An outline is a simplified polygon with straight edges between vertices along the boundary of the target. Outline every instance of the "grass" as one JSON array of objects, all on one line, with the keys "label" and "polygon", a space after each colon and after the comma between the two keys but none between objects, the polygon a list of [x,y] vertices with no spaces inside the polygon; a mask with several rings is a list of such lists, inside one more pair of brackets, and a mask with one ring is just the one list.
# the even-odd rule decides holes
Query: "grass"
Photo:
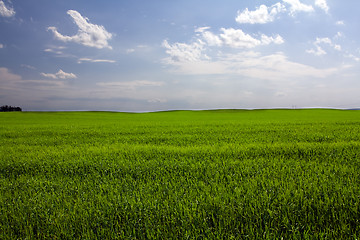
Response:
[{"label": "grass", "polygon": [[310,109],[306,110],[252,110],[180,111],[136,114],[100,112],[0,113],[0,239],[282,239],[358,239],[360,231],[360,111]]}]

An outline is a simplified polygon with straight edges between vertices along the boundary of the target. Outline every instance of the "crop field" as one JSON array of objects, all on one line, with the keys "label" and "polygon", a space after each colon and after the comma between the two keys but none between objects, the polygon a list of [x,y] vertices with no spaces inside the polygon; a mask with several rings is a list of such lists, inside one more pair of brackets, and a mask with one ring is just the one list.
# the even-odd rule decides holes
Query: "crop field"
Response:
[{"label": "crop field", "polygon": [[309,109],[305,110],[241,110],[185,111],[146,113],[76,112],[42,112],[0,113],[0,239],[339,239],[358,239],[360,235],[360,111]]}]

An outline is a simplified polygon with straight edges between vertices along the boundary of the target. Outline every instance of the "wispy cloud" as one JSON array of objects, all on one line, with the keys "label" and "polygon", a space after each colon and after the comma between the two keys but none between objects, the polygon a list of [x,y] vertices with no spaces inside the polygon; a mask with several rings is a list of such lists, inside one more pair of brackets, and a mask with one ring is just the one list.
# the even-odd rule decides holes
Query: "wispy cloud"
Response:
[{"label": "wispy cloud", "polygon": [[9,69],[1,67],[0,70],[0,90],[22,91],[26,89],[32,89],[41,90],[58,88],[62,88],[66,86],[66,82],[65,82],[61,80],[27,80],[23,79],[20,75],[15,74],[9,71]]},{"label": "wispy cloud", "polygon": [[337,39],[345,37],[343,36],[345,35],[341,32],[337,32],[337,33],[334,38]]},{"label": "wispy cloud", "polygon": [[147,100],[147,102],[152,103],[166,103],[167,101],[167,99],[159,98],[155,98]]},{"label": "wispy cloud", "polygon": [[117,61],[113,60],[103,59],[99,59],[83,58],[79,58],[78,61],[79,64],[84,62],[99,63],[114,63]]},{"label": "wispy cloud", "polygon": [[352,59],[357,62],[360,62],[360,58],[352,54],[348,54],[350,53],[346,54],[345,53],[345,57]]},{"label": "wispy cloud", "polygon": [[[316,38],[316,42],[315,40],[314,43],[315,49],[310,49],[305,52],[318,56],[326,55],[327,53],[322,47],[322,45],[327,45],[331,47],[337,51],[341,51],[342,49],[343,48],[339,45],[334,43],[333,42],[330,38]],[[334,36],[337,37],[338,35]]]},{"label": "wispy cloud", "polygon": [[171,71],[179,74],[194,75],[223,74],[227,75],[230,74],[234,74],[251,78],[278,81],[287,81],[293,78],[309,77],[316,78],[325,78],[340,70],[336,68],[320,69],[307,65],[290,61],[284,53],[280,52],[268,55],[263,55],[258,52],[249,51],[247,52],[242,52],[234,54],[221,54],[211,61],[184,62],[177,62],[167,63],[172,66]]},{"label": "wispy cloud", "polygon": [[269,22],[273,22],[278,14],[286,11],[286,9],[284,5],[280,3],[277,3],[268,8],[266,5],[262,5],[259,7],[257,7],[255,11],[249,11],[248,8],[241,12],[239,11],[237,16],[236,18],[236,22],[241,23],[260,24],[264,24]]},{"label": "wispy cloud", "polygon": [[144,51],[148,51],[152,48],[147,45],[141,44],[136,46],[135,46],[131,48],[125,49],[125,53],[128,54],[134,53],[135,52]]},{"label": "wispy cloud", "polygon": [[[105,101],[108,108],[111,103],[110,110],[119,109],[119,104],[125,106],[127,111],[142,110],[147,106],[158,106],[158,104],[164,104],[168,101],[164,98],[171,94],[160,94],[156,91],[148,91],[151,89],[165,85],[165,82],[142,80],[136,81],[104,83],[98,83],[96,87],[86,86],[81,88],[77,88],[69,84],[69,81],[62,79],[51,79],[37,80],[25,79],[21,76],[11,72],[8,68],[0,67],[0,99],[6,99],[8,103],[12,103],[28,109],[38,109],[39,104],[42,105],[42,110],[47,109],[51,110],[58,109],[58,110],[71,109],[77,110],[82,109],[103,109]],[[67,104],[65,108],[63,104]]]},{"label": "wispy cloud", "polygon": [[78,77],[75,74],[71,73],[67,73],[60,69],[57,73],[54,74],[50,73],[41,73],[41,75],[48,78],[59,79],[73,79]]},{"label": "wispy cloud", "polygon": [[313,49],[306,50],[307,53],[312,54],[316,56],[320,56],[328,54],[327,53],[324,49],[317,45],[316,44],[315,49],[311,48]]},{"label": "wispy cloud", "polygon": [[329,7],[326,0],[315,0],[315,6],[316,6],[322,9],[323,10],[327,13],[329,12]]},{"label": "wispy cloud", "polygon": [[314,9],[311,5],[307,5],[300,2],[300,0],[284,0],[282,1],[290,5],[290,15],[294,16],[297,12],[313,12],[314,10]]},{"label": "wispy cloud", "polygon": [[3,1],[0,1],[0,16],[7,17],[11,17],[15,15],[16,13],[13,8],[9,7],[7,7]]},{"label": "wispy cloud", "polygon": [[126,52],[127,54],[135,52],[135,49],[131,48],[130,49],[126,49]]},{"label": "wispy cloud", "polygon": [[62,52],[60,48],[56,49],[52,48],[47,48],[43,50],[45,51],[43,52],[54,53],[58,55],[63,55],[63,50]]},{"label": "wispy cloud", "polygon": [[37,69],[33,66],[25,64],[21,64],[21,68],[22,67],[32,70],[36,70]]},{"label": "wispy cloud", "polygon": [[159,87],[164,85],[164,82],[151,81],[145,80],[135,80],[137,81],[112,82],[100,82],[96,84],[99,86],[104,87],[117,88],[133,90],[142,87]]},{"label": "wispy cloud", "polygon": [[0,49],[4,48],[4,45],[0,43]]},{"label": "wispy cloud", "polygon": [[100,49],[105,48],[112,49],[108,42],[112,38],[112,34],[106,31],[106,30],[103,26],[90,23],[88,18],[84,17],[78,12],[74,10],[70,10],[66,12],[72,17],[72,18],[79,29],[77,34],[72,36],[67,36],[62,34],[58,32],[56,27],[49,27],[48,30],[52,31],[56,39],[65,42],[73,42],[81,44],[85,46],[98,48]]},{"label": "wispy cloud", "polygon": [[63,46],[48,46],[48,48],[44,49],[44,52],[53,54],[57,57],[66,58],[78,58],[78,57],[67,51],[66,52],[67,47]]}]

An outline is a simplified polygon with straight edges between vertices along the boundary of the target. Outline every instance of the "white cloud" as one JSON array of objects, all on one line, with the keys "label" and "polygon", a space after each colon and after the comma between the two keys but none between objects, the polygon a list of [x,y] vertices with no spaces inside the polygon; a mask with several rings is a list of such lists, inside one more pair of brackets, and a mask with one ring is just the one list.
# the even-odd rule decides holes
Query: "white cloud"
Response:
[{"label": "white cloud", "polygon": [[112,34],[106,31],[106,30],[103,26],[90,23],[88,18],[84,17],[78,12],[74,10],[70,10],[66,12],[73,18],[74,22],[78,27],[79,29],[77,34],[72,36],[65,36],[58,32],[56,27],[49,27],[48,30],[52,31],[56,39],[65,42],[73,42],[81,44],[85,46],[99,48],[99,49],[106,48],[112,49],[108,42],[112,38]]},{"label": "white cloud", "polygon": [[3,1],[0,1],[0,16],[7,17],[11,17],[15,15],[16,13],[13,8],[8,8]]},{"label": "white cloud", "polygon": [[[313,12],[314,10],[313,5],[307,5],[303,3],[298,0],[283,0],[283,2],[291,6],[289,10],[283,3],[279,2],[269,7],[263,4],[258,7],[253,11],[249,11],[248,7],[242,11],[238,11],[235,21],[241,24],[245,23],[254,24],[263,24],[273,22],[280,13],[287,12],[293,17],[298,12]],[[328,13],[329,9],[326,0],[315,0],[315,5],[323,10]]]},{"label": "white cloud", "polygon": [[254,48],[258,46],[264,45],[268,45],[272,43],[276,44],[280,44],[284,43],[283,38],[279,35],[272,37],[262,34],[259,39],[255,38],[248,34],[244,33],[241,29],[225,28],[221,28],[222,33],[218,35],[206,30],[210,29],[207,27],[199,28],[195,30],[202,39],[198,38],[196,41],[189,44],[183,43],[179,43],[169,44],[167,40],[164,40],[162,46],[167,49],[166,52],[170,57],[164,59],[164,62],[168,64],[179,62],[196,62],[209,61],[210,57],[206,55],[205,51],[208,49],[205,47],[218,46],[227,46],[233,48]]},{"label": "white cloud", "polygon": [[223,32],[220,36],[225,45],[227,45],[234,48],[253,48],[257,46],[264,45],[268,45],[272,43],[278,44],[282,44],[284,41],[280,35],[277,35],[275,38],[264,35],[265,34],[261,35],[261,39],[257,39],[248,34],[244,33],[241,29],[235,29],[231,28],[225,29],[226,28],[221,28],[222,33]]},{"label": "white cloud", "polygon": [[[163,82],[139,81],[133,81],[136,83],[124,83],[122,88],[119,84],[105,83],[103,87],[99,86],[93,86],[89,85],[79,88],[71,84],[66,80],[58,80],[52,79],[36,80],[24,79],[19,75],[13,73],[6,68],[0,67],[0,98],[6,99],[7,104],[17,105],[27,110],[79,110],[83,109],[94,110],[104,109],[112,110],[119,109],[119,102],[124,104],[126,109],[120,108],[124,111],[144,111],[146,106],[159,106],[155,102],[163,104],[167,102],[166,98],[170,97],[174,97],[174,93],[156,91],[155,87],[165,85]],[[148,110],[157,110],[149,108]],[[104,100],[106,103],[104,106]]]},{"label": "white cloud", "polygon": [[343,21],[338,21],[337,20],[336,25],[340,26],[344,26],[345,24],[345,22]]},{"label": "white cloud", "polygon": [[128,53],[131,53],[135,52],[135,49],[131,48],[133,49],[128,49],[127,48],[126,53],[130,54]]},{"label": "white cloud", "polygon": [[244,33],[241,29],[225,28],[221,28],[222,33],[218,35],[208,31],[209,27],[202,28],[196,29],[196,32],[199,32],[203,40],[210,46],[228,46],[234,48],[253,48],[257,46],[264,45],[268,45],[272,43],[276,44],[280,44],[285,43],[283,39],[280,35],[276,35],[275,38],[262,34],[260,40],[248,34]]},{"label": "white cloud", "polygon": [[79,58],[78,61],[78,63],[88,62],[95,63],[114,63],[117,61],[105,59],[99,59],[83,58]]},{"label": "white cloud", "polygon": [[45,52],[54,53],[58,55],[62,55],[64,54],[62,50],[66,49],[66,47],[64,46],[51,46],[48,48],[44,49]]},{"label": "white cloud", "polygon": [[162,46],[166,48],[166,53],[171,56],[165,61],[172,62],[180,62],[184,61],[189,62],[194,62],[199,61],[203,59],[208,59],[207,55],[202,54],[205,48],[205,43],[200,40],[196,41],[191,44],[179,43],[169,44],[167,40],[163,40]]},{"label": "white cloud", "polygon": [[149,45],[140,44],[133,48],[129,48],[124,51],[128,54],[129,54],[140,51],[147,51],[151,50],[151,47],[147,46]]},{"label": "white cloud", "polygon": [[168,101],[166,99],[156,98],[152,99],[150,99],[146,102],[153,103],[165,103]]},{"label": "white cloud", "polygon": [[259,24],[263,24],[274,21],[276,16],[280,13],[286,11],[286,9],[284,5],[280,3],[275,3],[277,4],[270,6],[272,7],[267,7],[266,5],[262,5],[259,7],[254,11],[249,11],[248,8],[241,12],[239,11],[237,16],[236,18],[236,22],[241,23]]},{"label": "white cloud", "polygon": [[312,49],[306,50],[307,53],[312,54],[316,56],[320,56],[328,54],[327,53],[327,52],[323,50],[320,46],[316,46],[316,49]]},{"label": "white cloud", "polygon": [[346,54],[345,57],[350,58],[356,61],[356,62],[360,62],[360,58],[352,54]]},{"label": "white cloud", "polygon": [[22,67],[32,70],[36,70],[37,69],[33,66],[25,64],[21,64],[21,68]]},{"label": "white cloud", "polygon": [[66,51],[64,50],[68,48],[67,47],[61,46],[49,46],[48,48],[44,49],[44,52],[49,53],[55,54],[55,57],[68,58],[75,59],[73,58],[78,58],[78,56],[76,56],[71,53],[68,52],[70,51]]},{"label": "white cloud", "polygon": [[327,38],[316,38],[315,44],[319,44],[323,43],[327,44],[332,45],[332,43],[331,39]]},{"label": "white cloud", "polygon": [[[326,45],[330,46],[336,50],[341,52],[342,48],[340,45],[336,44],[334,44],[332,40],[329,38],[316,38],[316,41],[313,43],[315,47],[315,49],[311,49],[306,51],[308,53],[313,54],[317,56],[327,55],[326,54],[328,53],[320,46],[322,45]],[[336,38],[337,34],[335,37]]]},{"label": "white cloud", "polygon": [[333,45],[333,46],[335,50],[340,51],[342,50],[342,47],[340,45],[336,44]]},{"label": "white cloud", "polygon": [[0,44],[0,49],[4,48],[4,45],[2,44]]},{"label": "white cloud", "polygon": [[278,36],[277,34],[275,38],[267,36],[263,34],[261,36],[262,45],[268,45],[272,43],[276,44],[280,45],[278,44],[282,44],[284,43],[284,39],[279,35]]},{"label": "white cloud", "polygon": [[207,43],[210,46],[221,46],[223,43],[219,36],[218,36],[213,33],[209,31],[206,31],[210,29],[210,27],[203,27],[195,30],[195,32],[196,32],[200,33],[203,38]]},{"label": "white cloud", "polygon": [[340,32],[337,32],[337,34],[335,36],[336,39],[344,37],[344,34]]},{"label": "white cloud", "polygon": [[244,33],[241,29],[225,28],[221,28],[222,34],[220,34],[220,36],[224,43],[229,46],[235,48],[253,48],[257,46],[261,45],[261,41],[258,39],[253,38],[251,35]]},{"label": "white cloud", "polygon": [[63,52],[59,50],[48,48],[44,50],[45,52],[54,53],[58,55],[63,55]]},{"label": "white cloud", "polygon": [[320,8],[323,9],[327,14],[329,11],[329,6],[327,4],[326,0],[315,0],[315,5]]},{"label": "white cloud", "polygon": [[138,81],[134,81],[116,82],[100,82],[95,85],[97,85],[103,87],[117,88],[133,90],[137,88],[144,87],[159,87],[164,85],[164,83],[162,82],[151,81],[143,80],[136,80]]},{"label": "white cloud", "polygon": [[57,78],[56,74],[46,73],[41,73],[42,76],[49,78],[57,79]]},{"label": "white cloud", "polygon": [[195,32],[199,32],[200,33],[205,32],[205,31],[210,29],[212,27],[207,27],[209,26],[205,27],[200,27],[195,29]]},{"label": "white cloud", "polygon": [[78,77],[75,74],[71,73],[67,73],[60,69],[57,73],[54,74],[50,73],[41,73],[41,75],[48,78],[59,79],[73,79]]},{"label": "white cloud", "polygon": [[286,55],[281,52],[265,56],[260,55],[256,57],[249,57],[243,61],[239,57],[236,63],[236,55],[234,61],[235,69],[239,66],[239,73],[250,77],[280,81],[284,80],[286,81],[291,78],[306,77],[325,78],[336,71],[336,69],[319,69],[306,65],[290,61]]},{"label": "white cloud", "polygon": [[4,81],[4,80],[9,82],[14,81],[19,81],[21,80],[21,76],[11,73],[7,68],[1,67],[0,68],[0,80]]},{"label": "white cloud", "polygon": [[282,1],[290,5],[290,13],[291,15],[295,15],[296,12],[313,12],[314,10],[314,9],[311,5],[307,5],[300,2],[300,0],[284,0]]},{"label": "white cloud", "polygon": [[25,80],[19,75],[12,73],[6,68],[0,68],[0,90],[19,91],[23,91],[27,89],[32,89],[37,91],[40,90],[59,88],[60,87],[61,88],[65,87],[66,83],[64,81],[44,80]]},{"label": "white cloud", "polygon": [[290,61],[284,53],[280,52],[268,55],[263,55],[258,52],[248,51],[250,52],[242,52],[234,54],[222,54],[217,57],[218,58],[211,61],[185,62],[178,62],[168,63],[172,66],[171,71],[179,74],[194,75],[225,74],[234,74],[250,78],[262,79],[276,81],[287,81],[293,78],[311,77],[312,78],[325,78],[340,70],[335,68],[322,69],[318,69],[311,66]]}]

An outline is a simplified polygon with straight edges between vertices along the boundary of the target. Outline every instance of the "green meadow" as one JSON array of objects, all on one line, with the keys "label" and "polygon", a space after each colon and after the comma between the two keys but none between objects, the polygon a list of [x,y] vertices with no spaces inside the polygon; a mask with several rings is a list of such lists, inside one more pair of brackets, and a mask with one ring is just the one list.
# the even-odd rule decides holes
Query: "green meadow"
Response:
[{"label": "green meadow", "polygon": [[360,111],[308,109],[304,110],[241,110],[185,111],[146,113],[76,112],[34,112],[0,113],[0,239],[358,239],[360,235]]}]

